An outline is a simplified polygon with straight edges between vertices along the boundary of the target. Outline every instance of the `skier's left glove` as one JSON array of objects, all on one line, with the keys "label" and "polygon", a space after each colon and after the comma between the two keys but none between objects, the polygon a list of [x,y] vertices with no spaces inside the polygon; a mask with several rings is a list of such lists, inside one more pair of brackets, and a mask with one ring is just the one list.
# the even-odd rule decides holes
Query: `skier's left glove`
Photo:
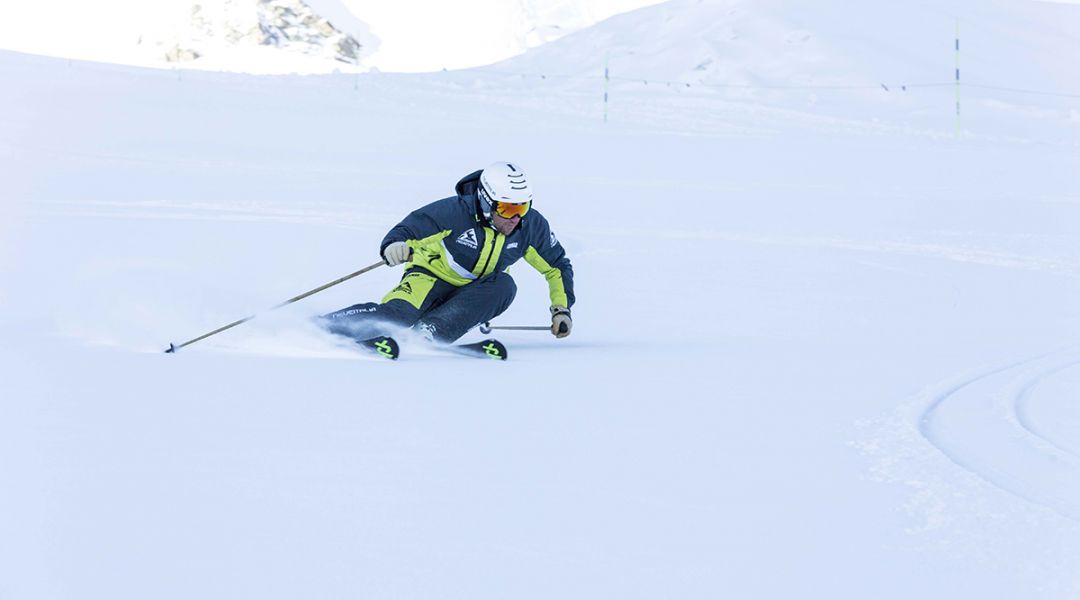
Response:
[{"label": "skier's left glove", "polygon": [[563,306],[553,305],[549,308],[552,316],[552,323],[551,332],[558,338],[563,338],[569,336],[572,328],[572,322],[570,310]]}]

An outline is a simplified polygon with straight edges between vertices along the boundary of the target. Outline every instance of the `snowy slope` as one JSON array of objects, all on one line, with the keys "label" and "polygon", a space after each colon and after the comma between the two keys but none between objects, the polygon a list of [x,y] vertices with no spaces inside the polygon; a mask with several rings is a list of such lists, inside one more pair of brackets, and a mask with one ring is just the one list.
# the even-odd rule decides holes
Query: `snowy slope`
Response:
[{"label": "snowy slope", "polygon": [[[1067,98],[963,88],[973,107],[955,136],[949,94],[917,96],[928,112],[917,120],[904,103],[873,103],[859,91],[822,93],[818,104],[700,89],[615,84],[607,124],[595,79],[522,77],[492,69],[423,75],[272,77],[151,70],[0,53],[0,317],[0,598],[801,598],[1073,598],[1080,594],[1080,422],[1075,403],[1080,368],[1080,159]],[[447,194],[461,175],[500,157],[518,160],[530,170],[536,197],[574,261],[578,298],[573,336],[563,340],[529,332],[502,334],[512,356],[505,364],[441,355],[409,342],[397,364],[370,358],[312,328],[305,317],[382,296],[401,273],[385,267],[168,356],[161,350],[372,263],[384,232],[414,207]],[[511,269],[520,291],[503,324],[543,324],[547,319],[546,285],[529,266]],[[1055,29],[1037,26],[1047,4],[1030,2],[997,14],[984,24],[1050,40]],[[851,40],[826,61],[901,63],[893,51]],[[1030,75],[1021,64],[1006,63],[995,81],[1008,86]],[[772,48],[744,48],[746,64],[769,64]],[[824,50],[834,48],[833,31],[805,25]],[[1034,55],[1043,72],[1057,72],[1063,54]],[[655,57],[672,65],[697,61],[697,52]],[[793,14],[776,7],[753,18],[783,22]],[[569,64],[555,57],[529,66],[554,72]],[[698,30],[668,32],[673,50]],[[823,65],[819,77],[844,79]],[[774,72],[801,73],[795,62]]]},{"label": "snowy slope", "polygon": [[964,40],[961,66],[969,83],[988,82],[1000,75],[1021,88],[1036,85],[1077,89],[1080,77],[1065,58],[1080,49],[1075,32],[1076,6],[1013,0],[921,2],[900,3],[874,0],[854,4],[834,2],[816,5],[779,0],[676,0],[621,15],[524,56],[506,61],[508,66],[593,74],[600,72],[606,58],[614,74],[621,77],[735,86],[791,86],[864,83],[909,84],[944,81],[952,84],[956,33]]},{"label": "snowy slope", "polygon": [[470,0],[463,2],[387,2],[376,0],[321,0],[315,4],[338,4],[367,24],[370,31],[379,41],[374,54],[363,63],[383,71],[410,72],[458,69],[497,62],[595,24],[613,15],[654,4],[657,0]]},{"label": "snowy slope", "polygon": [[375,2],[364,0],[101,0],[91,3],[74,0],[39,0],[4,6],[4,19],[0,20],[0,48],[50,56],[144,66],[259,73],[320,73],[376,70],[414,72],[462,68],[496,62],[594,24],[614,14],[651,4],[657,0],[473,0],[453,2]]},{"label": "snowy slope", "polygon": [[[912,128],[947,129],[955,120],[957,99],[961,104],[961,125],[978,120],[981,132],[1025,138],[1035,132],[1045,140],[1064,127],[1062,140],[1080,140],[1080,116],[1076,101],[1080,94],[1080,73],[1067,57],[1080,55],[1080,11],[1077,6],[1012,0],[924,2],[797,3],[786,0],[676,0],[611,18],[603,23],[492,67],[501,72],[545,74],[555,82],[591,80],[596,94],[610,87],[614,111],[624,89],[636,97],[649,86],[688,96],[702,90],[734,100],[842,118],[857,117]],[[964,88],[958,98],[955,87],[955,71],[960,66]],[[611,80],[606,84],[600,80],[607,66]],[[1023,117],[1024,128],[1013,128],[1017,116]],[[956,36],[960,35],[961,51],[956,53]]]}]

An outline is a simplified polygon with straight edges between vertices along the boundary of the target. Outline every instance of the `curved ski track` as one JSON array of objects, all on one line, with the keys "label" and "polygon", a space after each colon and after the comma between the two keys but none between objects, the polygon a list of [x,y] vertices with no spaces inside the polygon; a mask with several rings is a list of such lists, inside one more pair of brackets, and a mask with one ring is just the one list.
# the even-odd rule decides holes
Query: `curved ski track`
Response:
[{"label": "curved ski track", "polygon": [[1047,508],[1068,519],[1080,522],[1080,455],[1047,437],[1026,408],[1033,400],[1033,391],[1042,383],[1061,371],[1080,364],[1080,355],[1073,353],[1068,355],[1053,354],[1036,357],[998,367],[950,384],[937,392],[918,418],[919,433],[952,462],[994,486],[1027,501]]}]

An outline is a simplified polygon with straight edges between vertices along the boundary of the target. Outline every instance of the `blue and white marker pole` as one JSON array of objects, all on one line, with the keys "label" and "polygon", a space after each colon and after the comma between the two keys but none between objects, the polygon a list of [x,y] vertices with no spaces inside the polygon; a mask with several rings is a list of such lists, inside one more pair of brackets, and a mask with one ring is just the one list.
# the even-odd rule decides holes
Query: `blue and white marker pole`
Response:
[{"label": "blue and white marker pole", "polygon": [[605,54],[604,77],[604,90],[603,99],[604,103],[603,116],[604,122],[607,123],[608,119],[608,99],[609,95],[608,91],[609,85],[609,74],[608,55]]},{"label": "blue and white marker pole", "polygon": [[955,47],[955,101],[956,105],[955,126],[955,137],[960,138],[960,51],[959,28],[959,19],[957,19],[956,24]]}]

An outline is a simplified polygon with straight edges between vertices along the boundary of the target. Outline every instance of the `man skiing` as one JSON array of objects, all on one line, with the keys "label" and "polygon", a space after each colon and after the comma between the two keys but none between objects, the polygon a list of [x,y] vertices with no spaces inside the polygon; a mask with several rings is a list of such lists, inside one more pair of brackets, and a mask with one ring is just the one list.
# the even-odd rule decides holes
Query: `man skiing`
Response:
[{"label": "man skiing", "polygon": [[503,313],[515,299],[516,285],[506,269],[522,258],[540,272],[549,284],[551,331],[558,339],[568,336],[572,328],[570,309],[574,302],[572,265],[545,218],[532,207],[532,194],[523,170],[516,163],[498,162],[463,177],[455,186],[456,195],[439,200],[413,211],[387,233],[380,246],[380,254],[390,267],[407,263],[401,282],[378,303],[357,304],[322,317],[328,331],[359,340],[386,335],[395,327],[413,328],[430,340],[446,343],[455,341],[473,327]]}]

